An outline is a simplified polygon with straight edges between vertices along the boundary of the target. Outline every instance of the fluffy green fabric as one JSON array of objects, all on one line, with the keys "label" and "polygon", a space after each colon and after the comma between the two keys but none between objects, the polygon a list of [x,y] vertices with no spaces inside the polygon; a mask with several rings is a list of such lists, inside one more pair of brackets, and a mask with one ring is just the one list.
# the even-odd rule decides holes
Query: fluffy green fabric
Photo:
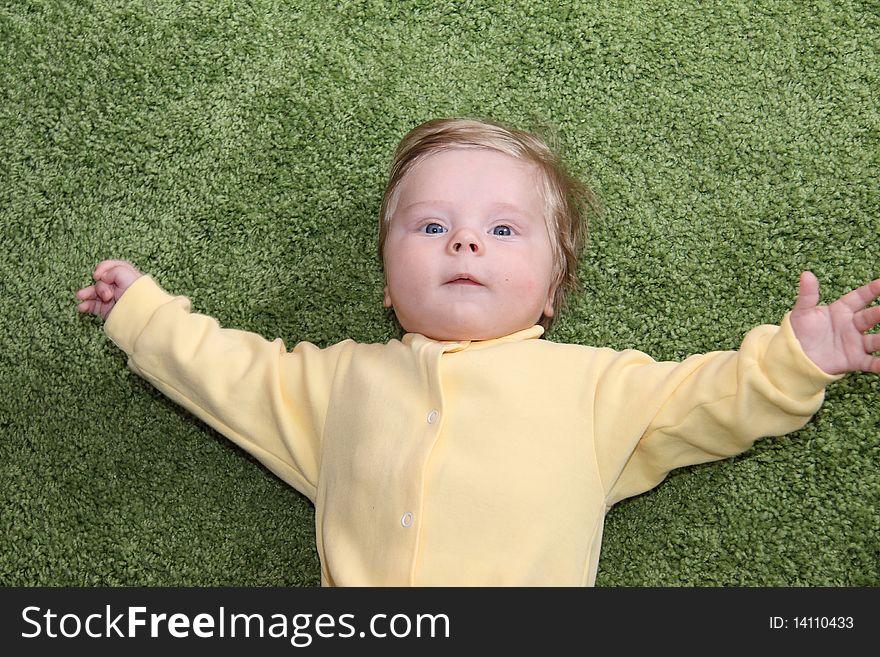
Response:
[{"label": "fluffy green fabric", "polygon": [[[877,276],[878,210],[878,12],[875,2],[611,2],[354,2],[194,0],[45,1],[0,3],[0,494],[0,583],[7,585],[317,585],[313,509],[306,500],[129,371],[122,354],[103,336],[100,320],[76,314],[74,294],[104,257],[126,258],[227,326],[326,345],[345,339],[385,341],[394,331],[381,307],[382,276],[375,256],[376,217],[386,170],[396,141],[411,127],[433,116],[478,116],[554,133],[571,171],[593,186],[606,205],[581,264],[582,288],[549,336],[554,340],[643,350],[662,360],[736,346],[754,324],[777,323],[794,302],[800,270],[816,272],[827,301]],[[608,517],[598,585],[880,585],[879,378],[858,373],[833,384],[817,417],[797,434],[762,441],[743,457],[675,472],[658,489],[615,507]]]}]

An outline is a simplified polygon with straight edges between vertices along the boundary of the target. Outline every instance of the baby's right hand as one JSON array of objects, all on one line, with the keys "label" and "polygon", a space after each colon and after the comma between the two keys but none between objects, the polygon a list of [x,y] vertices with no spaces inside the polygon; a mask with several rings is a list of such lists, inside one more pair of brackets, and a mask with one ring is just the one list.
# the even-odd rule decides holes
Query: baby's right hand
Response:
[{"label": "baby's right hand", "polygon": [[93,274],[96,284],[80,289],[76,294],[77,299],[81,301],[77,306],[78,312],[92,313],[99,316],[106,321],[107,317],[115,304],[132,283],[143,275],[130,262],[119,260],[104,260],[97,265]]}]

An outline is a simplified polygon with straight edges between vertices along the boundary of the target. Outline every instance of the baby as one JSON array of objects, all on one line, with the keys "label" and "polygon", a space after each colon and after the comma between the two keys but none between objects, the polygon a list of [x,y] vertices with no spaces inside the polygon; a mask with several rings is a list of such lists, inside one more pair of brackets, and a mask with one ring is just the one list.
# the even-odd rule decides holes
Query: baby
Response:
[{"label": "baby", "polygon": [[784,434],[802,427],[822,404],[825,386],[850,371],[880,372],[880,334],[864,334],[880,321],[880,306],[864,308],[880,295],[880,278],[825,306],[820,305],[818,280],[804,271],[795,305],[778,326],[762,325],[747,333],[738,351],[699,354],[680,362],[656,362],[643,353],[557,343],[541,338],[573,284],[583,228],[582,211],[593,197],[566,173],[547,145],[534,135],[489,122],[442,118],[414,128],[398,147],[381,207],[379,246],[385,273],[384,301],[407,334],[386,344],[361,344],[348,340],[323,349],[303,342],[288,351],[280,338],[271,342],[253,333],[221,328],[213,318],[191,312],[188,298],[170,295],[126,261],[108,260],[96,265],[93,284],[78,291],[78,310],[104,317],[107,336],[128,354],[130,368],[254,456],[316,504],[316,540],[324,585],[592,585],[595,581],[605,514],[617,501],[652,489],[673,469],[742,453],[759,437]]}]

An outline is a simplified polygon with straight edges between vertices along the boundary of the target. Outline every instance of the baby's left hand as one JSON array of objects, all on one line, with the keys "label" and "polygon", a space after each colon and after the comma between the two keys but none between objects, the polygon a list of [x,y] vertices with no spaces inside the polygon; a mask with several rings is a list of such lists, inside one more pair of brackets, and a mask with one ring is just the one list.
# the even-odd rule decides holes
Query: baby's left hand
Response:
[{"label": "baby's left hand", "polygon": [[880,322],[880,306],[864,308],[880,295],[880,279],[875,280],[844,295],[828,306],[819,305],[819,281],[812,272],[805,271],[800,276],[799,293],[790,317],[791,325],[806,355],[825,372],[832,375],[858,371],[880,373],[880,357],[872,357],[872,352],[880,351],[880,334],[864,334]]}]

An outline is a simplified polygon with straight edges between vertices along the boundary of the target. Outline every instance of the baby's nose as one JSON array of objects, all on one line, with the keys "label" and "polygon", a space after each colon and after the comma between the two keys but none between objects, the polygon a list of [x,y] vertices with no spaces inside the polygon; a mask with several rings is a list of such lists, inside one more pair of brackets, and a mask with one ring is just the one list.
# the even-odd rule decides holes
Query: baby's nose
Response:
[{"label": "baby's nose", "polygon": [[469,248],[471,252],[476,253],[478,252],[480,248],[477,242],[468,240],[466,241],[457,240],[453,242],[453,247],[452,247],[455,252],[460,252],[462,248]]},{"label": "baby's nose", "polygon": [[456,254],[464,252],[469,252],[475,254],[481,254],[483,250],[483,246],[479,238],[478,234],[469,228],[464,228],[455,232],[451,237],[449,243],[451,251]]}]

